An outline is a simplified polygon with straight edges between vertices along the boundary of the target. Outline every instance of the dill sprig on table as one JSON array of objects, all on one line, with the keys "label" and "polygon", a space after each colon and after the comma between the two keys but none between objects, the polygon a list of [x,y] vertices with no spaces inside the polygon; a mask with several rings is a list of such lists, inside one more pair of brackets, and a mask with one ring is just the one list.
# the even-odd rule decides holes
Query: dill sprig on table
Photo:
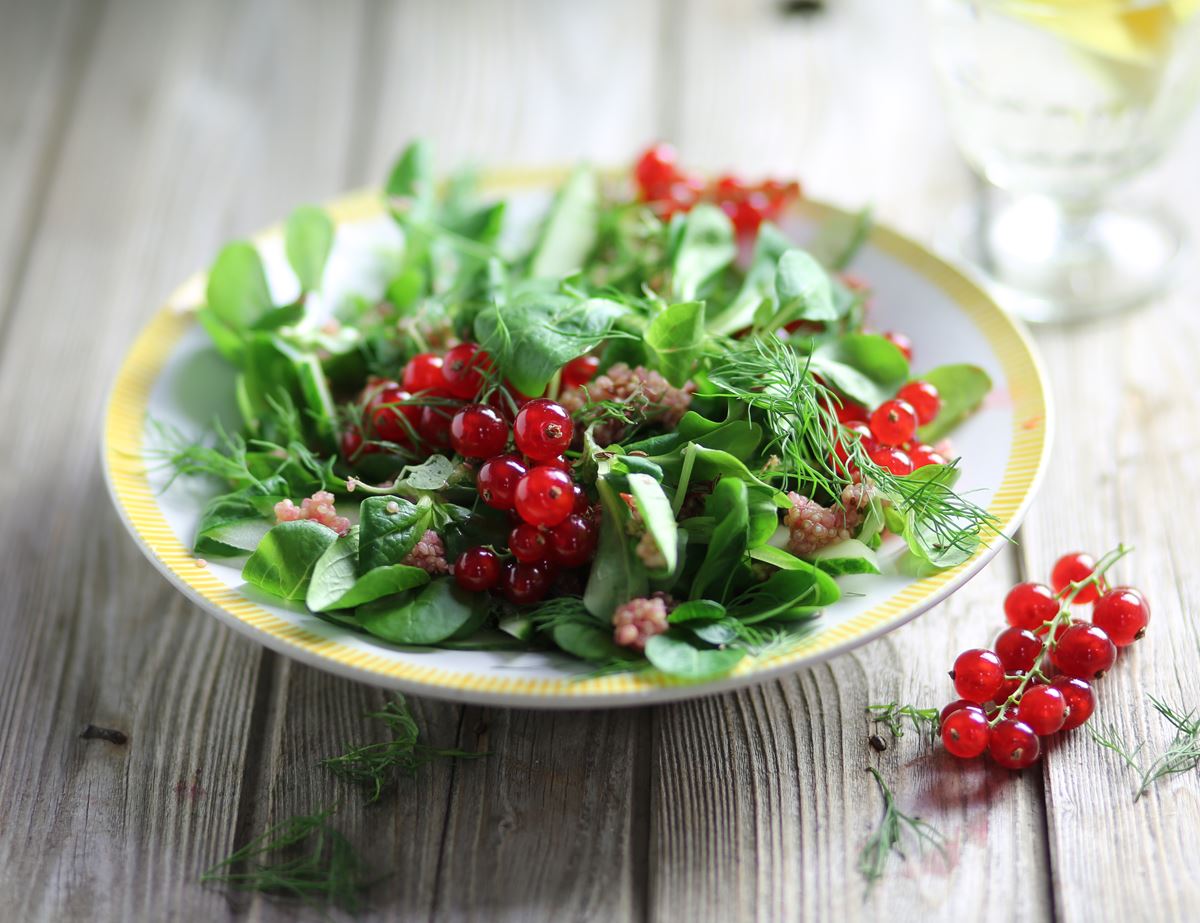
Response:
[{"label": "dill sprig on table", "polygon": [[369,789],[367,803],[378,802],[385,787],[399,772],[411,776],[423,765],[439,758],[477,758],[487,754],[480,752],[471,752],[455,749],[435,748],[420,742],[418,727],[402,697],[398,697],[387,702],[381,710],[366,713],[366,717],[381,720],[393,734],[392,739],[349,748],[344,754],[323,760],[322,765],[341,777]]},{"label": "dill sprig on table", "polygon": [[901,705],[895,701],[883,704],[868,704],[865,709],[872,721],[885,727],[894,739],[902,738],[905,732],[904,723],[906,719],[919,734],[924,729],[936,734],[940,720],[940,714],[938,708],[919,708],[909,704]]},{"label": "dill sprig on table", "polygon": [[309,904],[321,902],[337,905],[350,912],[358,910],[360,892],[373,882],[364,861],[347,839],[327,822],[337,808],[328,808],[314,814],[293,817],[271,827],[201,875],[200,882],[225,884],[238,890],[272,893],[301,900]]},{"label": "dill sprig on table", "polygon": [[868,891],[882,877],[891,853],[896,852],[902,859],[906,858],[902,845],[906,832],[915,838],[919,850],[923,852],[925,846],[930,845],[944,855],[943,837],[941,833],[921,819],[907,815],[897,807],[894,795],[874,766],[866,769],[875,778],[884,802],[884,810],[878,827],[864,845],[859,855],[858,870],[866,880]]},{"label": "dill sprig on table", "polygon": [[1150,695],[1151,704],[1160,715],[1175,728],[1174,736],[1163,751],[1146,764],[1139,758],[1147,743],[1142,741],[1132,748],[1122,733],[1111,723],[1098,730],[1089,727],[1090,734],[1097,743],[1117,754],[1139,777],[1133,798],[1135,802],[1148,791],[1151,785],[1167,776],[1192,770],[1200,766],[1200,719],[1195,708],[1185,713]]}]

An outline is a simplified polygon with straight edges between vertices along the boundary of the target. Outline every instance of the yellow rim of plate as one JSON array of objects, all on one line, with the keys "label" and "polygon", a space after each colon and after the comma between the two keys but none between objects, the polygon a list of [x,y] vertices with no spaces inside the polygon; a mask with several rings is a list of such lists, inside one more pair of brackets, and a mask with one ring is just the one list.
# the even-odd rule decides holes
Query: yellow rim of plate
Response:
[{"label": "yellow rim of plate", "polygon": [[[319,660],[338,665],[343,671],[393,680],[432,693],[486,693],[535,699],[547,697],[608,697],[651,692],[669,686],[694,685],[655,674],[619,674],[586,678],[529,679],[480,674],[397,661],[394,656],[354,647],[281,619],[218,580],[174,534],[157,503],[144,460],[145,423],[151,391],[171,351],[194,320],[189,309],[203,299],[204,272],[191,276],[172,294],[139,335],[117,374],[108,405],[104,434],[104,458],[116,503],[156,561],[196,596],[248,626],[278,641],[281,649],[308,661]],[[869,235],[872,244],[941,288],[975,323],[1000,361],[1013,405],[1012,453],[988,510],[998,519],[1000,533],[1009,534],[1033,493],[1048,458],[1050,420],[1041,370],[1025,333],[975,283],[915,243],[878,224]],[[1005,539],[999,533],[986,540],[971,561],[933,576],[920,579],[881,603],[836,626],[817,633],[785,653],[743,662],[730,676],[701,687],[783,671],[790,665],[850,648],[900,624],[944,596],[948,585],[966,570],[978,570]],[[559,169],[493,171],[483,177],[483,186],[492,193],[549,185],[566,175]],[[385,213],[378,192],[356,192],[327,206],[337,224],[366,220]],[[818,219],[843,213],[832,206],[806,201],[799,208]],[[278,225],[254,237],[258,243],[283,233]]]}]

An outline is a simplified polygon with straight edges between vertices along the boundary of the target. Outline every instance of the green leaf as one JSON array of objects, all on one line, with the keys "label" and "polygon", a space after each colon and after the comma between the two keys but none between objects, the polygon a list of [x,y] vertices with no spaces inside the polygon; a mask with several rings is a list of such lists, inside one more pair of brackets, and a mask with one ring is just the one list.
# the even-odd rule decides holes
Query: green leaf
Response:
[{"label": "green leaf", "polygon": [[707,680],[728,674],[745,657],[746,651],[737,648],[714,649],[697,647],[680,632],[674,630],[653,637],[647,642],[645,652],[647,658],[653,666],[666,675],[693,681]]},{"label": "green leaf", "polygon": [[409,594],[381,599],[360,606],[355,612],[356,618],[366,631],[389,642],[406,645],[431,645],[455,636],[469,626],[478,623],[480,615],[486,613],[491,601],[487,595],[464,590],[451,578],[440,578],[431,582],[414,597]]},{"label": "green leaf", "polygon": [[702,353],[706,337],[705,320],[705,306],[703,302],[691,301],[670,305],[656,316],[645,331],[644,340],[655,356],[659,371],[675,386],[682,387],[689,378],[693,365]]},{"label": "green leaf", "polygon": [[639,512],[647,528],[666,561],[665,571],[669,573],[675,570],[677,562],[677,525],[670,503],[661,486],[654,478],[648,475],[634,473],[627,476],[629,486]]},{"label": "green leaf", "polygon": [[334,225],[325,210],[312,206],[300,206],[294,210],[287,220],[285,231],[285,248],[288,261],[298,278],[303,292],[319,290],[324,270],[334,239]]},{"label": "green leaf", "polygon": [[274,307],[261,258],[256,248],[250,243],[240,241],[227,244],[220,252],[209,272],[206,297],[208,309],[228,327],[238,330],[250,327]]},{"label": "green leaf", "polygon": [[902,352],[882,336],[867,334],[849,334],[821,344],[812,355],[810,370],[820,374],[842,393],[866,407],[875,407],[892,397],[908,378],[909,372],[907,360]]},{"label": "green leaf", "polygon": [[710,204],[702,203],[695,206],[684,218],[681,232],[672,259],[672,295],[675,301],[694,301],[707,282],[733,262],[737,253],[733,227],[727,215],[720,209]]},{"label": "green leaf", "polygon": [[596,555],[593,561],[583,599],[584,604],[589,612],[605,621],[609,620],[617,607],[632,598],[644,596],[649,588],[644,566],[631,547],[626,534],[625,525],[629,517],[628,509],[617,492],[601,477],[596,483],[603,512]]},{"label": "green leaf", "polygon": [[617,646],[613,640],[612,631],[586,622],[571,620],[554,625],[551,631],[551,637],[555,645],[571,655],[592,663],[607,663],[617,659],[630,659],[629,652],[624,648]]},{"label": "green leaf", "polygon": [[547,217],[531,259],[529,273],[532,278],[560,278],[582,268],[595,247],[598,234],[599,210],[599,183],[594,171],[586,167],[578,167],[572,173],[558,193]]},{"label": "green leaf", "polygon": [[436,454],[430,456],[423,462],[417,465],[405,466],[397,479],[395,486],[413,489],[435,491],[444,489],[458,466],[444,455]]},{"label": "green leaf", "polygon": [[415,504],[398,497],[379,496],[365,499],[360,506],[360,531],[357,575],[362,576],[378,567],[400,563],[412,550],[428,528],[432,517],[432,505],[426,498]]},{"label": "green leaf", "polygon": [[777,570],[766,581],[747,590],[729,605],[730,614],[747,624],[771,620],[792,620],[805,617],[837,601],[842,594],[833,578],[814,565],[801,561],[802,566]]},{"label": "green leaf", "polygon": [[937,417],[930,423],[918,429],[918,437],[923,442],[932,443],[941,439],[977,408],[992,388],[992,382],[987,372],[977,366],[966,364],[952,364],[936,368],[921,376],[921,380],[934,385],[938,390],[942,403]]},{"label": "green leaf", "polygon": [[410,199],[414,206],[430,207],[434,197],[434,186],[431,151],[428,145],[422,141],[415,141],[406,147],[394,165],[385,187],[388,197]]},{"label": "green leaf", "polygon": [[514,387],[525,394],[541,394],[553,376],[569,361],[588,352],[604,338],[614,321],[628,311],[624,305],[607,299],[595,298],[582,300],[563,295],[533,292],[525,294],[506,305],[495,304],[484,308],[476,317],[474,327],[477,341],[491,356]]},{"label": "green leaf", "polygon": [[874,222],[872,208],[866,207],[854,213],[834,215],[822,224],[811,246],[812,253],[823,265],[836,272],[844,270],[853,260],[870,235]]},{"label": "green leaf", "polygon": [[834,577],[856,574],[881,574],[877,556],[873,550],[861,541],[851,538],[821,548],[811,556],[813,562],[820,569]]},{"label": "green leaf", "polygon": [[781,257],[792,246],[792,242],[772,224],[764,223],[760,228],[756,239],[750,265],[741,288],[731,302],[721,310],[709,309],[707,326],[713,335],[731,335],[752,325],[760,305],[774,297],[776,267]]},{"label": "green leaf", "polygon": [[199,308],[196,313],[196,317],[209,336],[217,350],[224,358],[235,365],[239,365],[241,361],[243,342],[241,333],[223,320],[209,307],[206,305]]},{"label": "green leaf", "polygon": [[217,496],[208,502],[203,510],[194,543],[194,550],[197,555],[220,556],[237,555],[254,551],[275,522],[272,514],[269,518],[264,512],[264,505],[268,509],[288,495],[287,485],[281,479],[271,479],[260,485],[253,485],[238,491]]},{"label": "green leaf", "polygon": [[725,607],[716,601],[707,599],[695,599],[680,604],[668,615],[668,621],[671,625],[691,622],[718,621],[724,618],[726,613]]},{"label": "green leaf", "polygon": [[289,600],[305,600],[311,576],[319,559],[338,537],[334,531],[314,521],[300,520],[278,524],[268,531],[255,551],[245,563],[242,574],[244,580],[267,593]]},{"label": "green leaf", "polygon": [[778,308],[769,317],[769,323],[760,323],[756,316],[756,326],[777,329],[797,320],[825,322],[837,319],[829,276],[823,267],[807,252],[797,249],[786,251],[779,261],[774,279]]},{"label": "green leaf", "polygon": [[378,567],[361,576],[357,577],[357,562],[359,551],[359,527],[355,526],[352,530],[327,549],[315,567],[306,597],[307,606],[314,611],[327,611],[352,608],[385,596],[391,596],[429,583],[429,575],[420,568],[399,564]]},{"label": "green leaf", "polygon": [[749,516],[748,507],[748,491],[745,483],[737,478],[724,477],[720,479],[706,503],[706,512],[714,518],[716,523],[701,566],[693,581],[689,595],[692,599],[703,597],[713,598],[722,595],[709,590],[714,586],[724,586],[745,555],[748,545]]}]

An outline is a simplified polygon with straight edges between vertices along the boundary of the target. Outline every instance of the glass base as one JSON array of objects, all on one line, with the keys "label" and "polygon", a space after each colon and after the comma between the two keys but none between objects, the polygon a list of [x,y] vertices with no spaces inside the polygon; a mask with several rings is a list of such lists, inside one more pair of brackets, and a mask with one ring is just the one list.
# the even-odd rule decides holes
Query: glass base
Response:
[{"label": "glass base", "polygon": [[1135,307],[1162,293],[1170,279],[1183,245],[1183,232],[1175,220],[1162,210],[1141,206],[1105,206],[1095,209],[1070,208],[1051,199],[1030,196],[991,203],[964,210],[951,221],[938,247],[974,266],[1003,307],[1033,323],[1072,323]]}]

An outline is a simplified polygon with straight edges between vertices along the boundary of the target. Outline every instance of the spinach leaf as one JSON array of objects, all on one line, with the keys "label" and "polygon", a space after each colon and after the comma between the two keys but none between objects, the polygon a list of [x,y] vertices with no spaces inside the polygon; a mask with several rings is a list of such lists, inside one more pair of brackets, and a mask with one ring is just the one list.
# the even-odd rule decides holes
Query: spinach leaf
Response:
[{"label": "spinach leaf", "polygon": [[832,271],[839,272],[849,266],[869,237],[874,223],[873,211],[869,206],[851,214],[837,214],[823,223],[811,245],[811,252],[821,263]]},{"label": "spinach leaf", "polygon": [[757,313],[755,320],[755,326],[774,330],[798,320],[825,322],[837,319],[829,275],[808,252],[792,248],[780,258],[774,278],[777,306],[773,312],[766,306]]},{"label": "spinach leaf", "polygon": [[405,466],[396,481],[395,486],[418,490],[437,491],[446,487],[457,467],[450,459],[443,455],[437,454],[429,456],[424,462],[417,465]]},{"label": "spinach leaf", "polygon": [[255,550],[263,537],[273,524],[275,518],[264,512],[291,493],[285,482],[278,478],[272,478],[260,484],[251,485],[238,491],[218,496],[209,501],[203,510],[194,543],[194,552],[199,555],[220,556],[237,555]]},{"label": "spinach leaf", "polygon": [[748,547],[752,549],[767,543],[776,532],[780,525],[779,512],[781,507],[776,501],[778,491],[751,484],[748,489],[748,500],[747,505],[749,520]]},{"label": "spinach leaf", "polygon": [[628,483],[638,510],[648,530],[666,561],[665,571],[669,573],[675,570],[678,558],[677,534],[678,528],[670,503],[661,486],[654,478],[646,474],[628,474]]},{"label": "spinach leaf", "polygon": [[730,614],[747,624],[771,620],[792,620],[805,617],[839,600],[841,593],[833,578],[812,564],[800,561],[801,566],[778,570],[765,581],[745,591],[729,605]]},{"label": "spinach leaf", "polygon": [[208,311],[225,325],[235,331],[250,327],[263,315],[274,307],[261,258],[256,248],[250,243],[239,241],[226,245],[220,252],[209,273],[206,298]]},{"label": "spinach leaf", "polygon": [[616,660],[630,659],[630,651],[615,644],[612,635],[612,631],[588,622],[572,620],[555,624],[551,630],[551,637],[555,645],[573,656],[594,663],[606,663]]},{"label": "spinach leaf", "polygon": [[337,539],[337,533],[314,521],[300,520],[278,524],[270,529],[243,567],[242,576],[248,583],[266,592],[287,600],[304,600],[315,565],[324,553]]},{"label": "spinach leaf", "polygon": [[400,563],[412,550],[428,528],[432,517],[432,502],[426,498],[415,504],[398,497],[377,496],[364,500],[360,507],[360,531],[357,575],[362,576],[378,567]]},{"label": "spinach leaf", "polygon": [[649,586],[644,566],[634,552],[626,535],[625,524],[629,516],[628,509],[615,490],[602,478],[598,478],[596,485],[603,512],[597,549],[583,598],[587,610],[597,617],[607,621],[618,606],[631,599],[645,595]]},{"label": "spinach leaf", "polygon": [[729,617],[721,620],[690,623],[685,626],[685,630],[694,637],[705,643],[719,647],[729,644],[738,639],[740,632],[740,623],[735,619]]},{"label": "spinach leaf", "polygon": [[683,219],[682,227],[672,256],[672,296],[677,301],[694,301],[707,282],[733,262],[737,252],[732,224],[723,211],[710,204],[702,203],[695,206]]},{"label": "spinach leaf", "polygon": [[474,322],[475,338],[493,358],[515,389],[526,394],[540,394],[563,365],[589,351],[603,339],[616,319],[626,313],[627,308],[620,303],[601,298],[577,299],[567,295],[525,292],[506,305],[493,304],[480,311]]},{"label": "spinach leaf", "polygon": [[548,215],[530,261],[529,274],[532,278],[560,278],[583,267],[596,244],[599,225],[599,183],[594,171],[585,167],[575,169],[559,191]]},{"label": "spinach leaf", "polygon": [[389,642],[407,645],[431,645],[458,635],[465,628],[479,623],[481,615],[485,616],[490,601],[486,594],[473,593],[460,588],[453,578],[443,577],[432,581],[414,597],[408,594],[380,599],[358,607],[355,612],[356,618],[366,631]]},{"label": "spinach leaf", "polygon": [[675,386],[682,387],[689,377],[693,366],[702,353],[706,336],[704,302],[690,301],[670,305],[654,317],[644,333],[644,341],[652,351],[657,361],[659,371]]},{"label": "spinach leaf", "polygon": [[849,334],[820,344],[812,355],[810,369],[821,375],[845,395],[867,407],[875,407],[892,397],[909,376],[908,364],[903,352],[882,336],[867,334]]},{"label": "spinach leaf", "polygon": [[314,569],[306,597],[307,606],[314,611],[327,611],[352,608],[383,597],[397,594],[429,583],[429,575],[420,568],[399,564],[378,567],[358,577],[357,572],[360,527],[356,526],[326,550]]},{"label": "spinach leaf", "polygon": [[706,503],[706,511],[716,522],[702,564],[692,583],[690,598],[723,598],[723,593],[713,592],[709,587],[724,585],[741,562],[748,548],[749,530],[748,491],[745,483],[736,478],[721,478]]},{"label": "spinach leaf", "polygon": [[285,248],[288,261],[298,278],[302,292],[319,290],[324,270],[334,239],[334,225],[325,210],[311,206],[299,206],[288,218],[285,229]]},{"label": "spinach leaf", "polygon": [[741,288],[729,304],[717,311],[708,311],[708,330],[715,335],[730,335],[751,326],[760,305],[774,297],[776,266],[785,252],[793,246],[791,242],[775,225],[764,223],[760,228],[756,238],[750,265]]},{"label": "spinach leaf", "polygon": [[390,197],[410,200],[412,211],[424,217],[431,211],[435,193],[430,148],[425,142],[416,141],[406,147],[394,165],[385,187],[386,194]]},{"label": "spinach leaf", "polygon": [[234,365],[240,365],[243,345],[241,332],[228,324],[217,315],[208,305],[199,308],[196,313],[197,319],[208,335],[221,356]]},{"label": "spinach leaf", "polygon": [[938,389],[942,404],[937,417],[930,423],[920,428],[917,434],[921,441],[931,443],[941,439],[978,407],[992,388],[992,382],[987,372],[977,366],[966,364],[952,364],[936,368],[921,376],[921,380],[929,382]]},{"label": "spinach leaf", "polygon": [[726,613],[725,607],[716,601],[705,599],[695,599],[680,604],[668,615],[668,623],[673,624],[679,624],[691,622],[718,621],[724,618]]},{"label": "spinach leaf", "polygon": [[653,637],[647,642],[645,652],[647,658],[653,666],[666,675],[693,681],[701,681],[728,674],[746,655],[745,650],[734,648],[716,649],[696,647],[684,633],[676,629]]}]

